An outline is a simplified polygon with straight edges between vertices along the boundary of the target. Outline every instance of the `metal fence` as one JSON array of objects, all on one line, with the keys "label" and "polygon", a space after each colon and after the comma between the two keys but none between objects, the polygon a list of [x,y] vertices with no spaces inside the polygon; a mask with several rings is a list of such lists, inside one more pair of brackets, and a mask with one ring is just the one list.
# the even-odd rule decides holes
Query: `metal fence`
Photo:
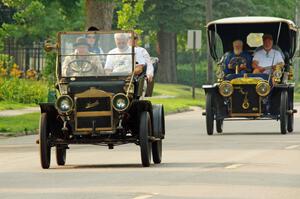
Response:
[{"label": "metal fence", "polygon": [[13,64],[17,64],[20,70],[24,71],[24,72],[28,70],[29,69],[33,69],[38,72],[42,71],[44,67],[45,63],[45,55],[42,42],[36,43],[31,44],[33,45],[21,45],[13,41],[9,40],[8,40],[4,42],[4,46],[2,50],[0,50],[0,61],[6,69],[6,67],[12,67]]}]

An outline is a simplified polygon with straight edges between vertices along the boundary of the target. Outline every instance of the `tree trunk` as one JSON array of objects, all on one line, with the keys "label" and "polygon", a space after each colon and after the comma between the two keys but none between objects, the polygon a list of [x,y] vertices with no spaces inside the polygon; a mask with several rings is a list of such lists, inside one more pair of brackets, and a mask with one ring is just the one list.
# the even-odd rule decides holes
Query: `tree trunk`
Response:
[{"label": "tree trunk", "polygon": [[170,32],[166,32],[161,29],[157,34],[158,42],[158,54],[160,61],[160,63],[157,75],[157,81],[164,83],[177,83],[177,79],[176,60],[176,52],[177,48],[176,41],[176,33]]},{"label": "tree trunk", "polygon": [[115,7],[113,0],[109,1],[89,0],[85,0],[86,8],[86,29],[87,29],[92,26],[96,27],[100,30],[111,30],[112,24],[114,5]]},{"label": "tree trunk", "polygon": [[[296,84],[298,84],[299,78],[299,72],[300,58],[297,56],[300,56],[300,37],[298,35],[297,43],[298,41],[297,47],[297,49],[296,53],[298,53],[294,56],[296,56],[294,63],[294,77]],[[295,17],[295,21],[297,26],[299,27],[300,25],[300,13],[299,15],[300,7],[300,1],[298,0],[296,0]]]},{"label": "tree trunk", "polygon": [[[209,45],[208,43],[208,39],[207,41],[207,61],[208,63],[207,68],[208,66],[207,71],[207,82],[208,84],[212,84],[213,82],[213,63],[212,59],[210,55]],[[206,0],[206,23],[210,22],[212,19],[212,0]]]}]

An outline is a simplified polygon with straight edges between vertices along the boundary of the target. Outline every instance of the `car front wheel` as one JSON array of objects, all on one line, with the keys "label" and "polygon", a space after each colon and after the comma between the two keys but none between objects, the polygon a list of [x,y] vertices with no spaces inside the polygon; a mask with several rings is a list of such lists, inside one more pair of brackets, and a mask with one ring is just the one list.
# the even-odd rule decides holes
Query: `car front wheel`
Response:
[{"label": "car front wheel", "polygon": [[286,134],[287,132],[288,113],[288,98],[287,91],[282,91],[281,93],[280,110],[280,124],[281,134]]},{"label": "car front wheel", "polygon": [[51,147],[49,143],[49,134],[50,136],[49,130],[49,126],[48,122],[47,113],[42,113],[40,118],[39,137],[39,141],[40,155],[41,165],[43,169],[47,169],[50,167],[51,153]]},{"label": "car front wheel", "polygon": [[152,144],[149,138],[152,132],[151,119],[149,113],[146,111],[145,111],[141,113],[140,117],[139,136],[140,146],[141,154],[141,158],[142,164],[144,167],[148,167],[150,166],[151,158],[151,148]]},{"label": "car front wheel", "polygon": [[206,126],[207,134],[209,135],[213,135],[214,127],[214,114],[212,104],[213,106],[212,99],[213,101],[212,97],[212,93],[208,92],[206,95]]}]

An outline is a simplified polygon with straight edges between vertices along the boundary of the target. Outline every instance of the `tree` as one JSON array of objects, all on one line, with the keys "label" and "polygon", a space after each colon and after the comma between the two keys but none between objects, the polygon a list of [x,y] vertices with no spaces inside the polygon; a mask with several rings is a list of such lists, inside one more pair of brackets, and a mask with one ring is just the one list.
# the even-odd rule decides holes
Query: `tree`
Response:
[{"label": "tree", "polygon": [[199,19],[200,13],[203,7],[201,1],[193,0],[179,0],[167,1],[153,0],[149,0],[145,2],[144,11],[141,16],[140,20],[141,28],[151,32],[156,32],[157,40],[157,50],[158,56],[160,60],[160,71],[158,74],[158,79],[160,82],[175,83],[177,82],[176,58],[177,46],[177,34],[182,31],[186,31],[188,27],[194,27],[195,22]]},{"label": "tree", "polygon": [[120,28],[126,30],[131,30],[136,29],[136,31],[141,32],[141,30],[137,30],[137,26],[140,14],[143,12],[144,4],[145,0],[138,0],[134,1],[122,0],[123,5],[122,6],[121,10],[117,11],[118,17],[118,28]]},{"label": "tree", "polygon": [[86,23],[85,25],[86,29],[92,26],[96,27],[101,30],[111,30],[112,25],[113,13],[115,5],[115,2],[112,0],[85,0],[86,18]]},{"label": "tree", "polygon": [[71,6],[68,8],[64,7],[61,3],[62,1],[57,0],[53,1],[47,0],[40,1],[36,0],[35,1],[23,0],[14,1],[8,0],[1,0],[5,5],[16,10],[16,11],[12,17],[14,22],[10,23],[4,23],[0,30],[0,34],[5,37],[12,37],[20,43],[27,44],[31,44],[35,41],[42,41],[51,36],[55,36],[58,31],[70,30],[74,30],[79,29],[83,26],[83,9],[78,9],[83,5],[80,5],[80,1],[73,1]]}]

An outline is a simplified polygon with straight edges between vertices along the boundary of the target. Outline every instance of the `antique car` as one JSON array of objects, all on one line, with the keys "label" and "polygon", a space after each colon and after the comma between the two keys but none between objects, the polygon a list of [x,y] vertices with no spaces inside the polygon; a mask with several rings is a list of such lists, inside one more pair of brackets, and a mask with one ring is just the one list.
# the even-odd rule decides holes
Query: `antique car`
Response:
[{"label": "antique car", "polygon": [[[134,51],[134,47],[130,47],[126,42],[122,41],[117,45],[115,38],[118,35],[125,38],[133,38],[133,32],[129,31],[113,31],[109,32],[92,31],[88,32],[59,32],[57,36],[57,40],[56,44],[45,44],[45,51],[56,51],[56,102],[40,103],[41,113],[39,135],[40,158],[42,168],[47,169],[50,165],[52,147],[56,147],[56,159],[58,165],[65,165],[66,159],[66,151],[71,144],[89,144],[105,146],[112,150],[115,146],[124,144],[133,143],[140,146],[141,159],[142,165],[146,167],[150,166],[152,155],[154,164],[161,164],[162,152],[162,141],[165,136],[164,109],[162,105],[155,105],[143,97],[143,92],[145,92],[145,71],[135,76],[134,69],[136,63]],[[98,52],[91,52],[89,48],[88,37],[95,37],[98,47]]]},{"label": "antique car", "polygon": [[[226,18],[213,21],[207,24],[207,30],[208,42],[211,56],[217,64],[215,71],[217,81],[207,85],[203,85],[206,95],[206,108],[204,114],[206,117],[206,127],[208,135],[212,135],[214,131],[214,122],[216,125],[216,129],[218,133],[223,133],[223,121],[256,120],[280,120],[280,132],[283,134],[293,131],[294,115],[296,111],[293,104],[294,98],[294,83],[292,82],[293,76],[292,59],[296,50],[297,28],[292,21],[280,18],[270,17],[234,17],[230,18]],[[244,50],[249,52],[252,57],[256,49],[261,49],[263,43],[262,36],[267,33],[273,37],[273,47],[279,50],[284,61],[284,67],[273,67],[271,74],[253,74],[251,70],[243,74],[237,70],[232,74],[224,74],[225,65],[224,61],[229,52],[233,50],[232,42],[237,38],[244,43]],[[238,58],[231,63],[236,70],[237,66],[242,63]]]}]

